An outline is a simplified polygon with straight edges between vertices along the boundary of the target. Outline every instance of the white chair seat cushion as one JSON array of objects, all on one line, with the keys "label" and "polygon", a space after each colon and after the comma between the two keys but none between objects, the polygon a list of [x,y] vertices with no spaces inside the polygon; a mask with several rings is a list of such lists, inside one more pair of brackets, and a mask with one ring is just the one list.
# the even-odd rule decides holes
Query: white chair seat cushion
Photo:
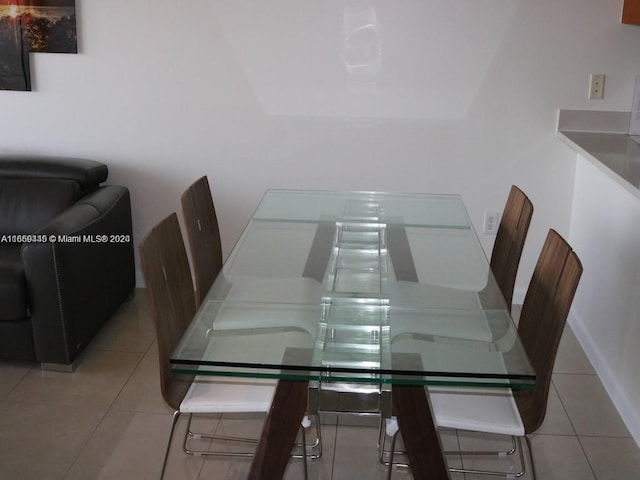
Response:
[{"label": "white chair seat cushion", "polygon": [[206,376],[199,375],[195,378],[180,407],[181,413],[218,413],[267,412],[271,405],[277,383],[275,379],[253,379]]},{"label": "white chair seat cushion", "polygon": [[437,425],[441,427],[517,436],[524,436],[525,432],[521,417],[510,389],[490,388],[429,387],[429,394]]}]

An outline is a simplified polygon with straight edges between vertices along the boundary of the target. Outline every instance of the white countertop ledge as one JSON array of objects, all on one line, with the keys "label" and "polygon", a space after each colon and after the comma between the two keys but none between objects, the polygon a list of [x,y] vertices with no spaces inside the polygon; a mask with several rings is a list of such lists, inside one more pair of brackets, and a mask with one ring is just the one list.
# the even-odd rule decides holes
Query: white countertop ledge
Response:
[{"label": "white countertop ledge", "polygon": [[631,193],[640,199],[640,145],[629,137],[628,133],[630,118],[630,112],[608,112],[594,111],[560,110],[558,118],[558,137],[571,148],[598,167],[601,171],[613,179]]}]

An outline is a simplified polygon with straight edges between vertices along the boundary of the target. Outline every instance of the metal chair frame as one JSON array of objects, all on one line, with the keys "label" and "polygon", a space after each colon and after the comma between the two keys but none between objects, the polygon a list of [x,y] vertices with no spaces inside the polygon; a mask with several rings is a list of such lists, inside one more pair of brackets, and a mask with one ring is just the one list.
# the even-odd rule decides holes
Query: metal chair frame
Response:
[{"label": "metal chair frame", "polygon": [[[524,434],[531,458],[532,477],[536,479],[532,452],[528,434],[535,432],[541,425],[545,417],[552,372],[560,340],[583,269],[580,260],[570,246],[555,230],[550,229],[536,265],[523,305],[518,328],[519,337],[533,367],[536,372],[536,382],[533,389],[518,389],[511,391],[524,428]],[[521,461],[522,469],[519,473],[484,471],[461,469],[450,469],[450,471],[487,475],[500,475],[509,478],[516,478],[524,475],[526,468],[519,435],[516,441]],[[392,426],[384,431],[392,437],[391,451],[388,463],[390,479],[392,469],[396,437],[400,430]],[[505,455],[509,452],[469,452],[474,455]],[[380,448],[382,461],[385,454],[383,440]],[[468,452],[447,452],[463,455]]]},{"label": "metal chair frame", "polygon": [[[162,465],[161,479],[165,474],[169,453],[177,422],[182,413],[188,413],[189,419],[182,447],[186,454],[209,456],[252,456],[253,452],[228,452],[192,450],[187,445],[188,439],[197,437],[242,442],[257,443],[257,440],[196,433],[191,432],[191,423],[193,412],[181,412],[181,404],[187,395],[195,376],[191,375],[178,375],[173,372],[168,360],[195,313],[196,306],[192,280],[185,249],[176,214],[172,213],[153,228],[142,241],[140,245],[140,255],[151,303],[152,314],[158,337],[158,343],[161,390],[166,403],[174,409],[173,419]],[[306,416],[302,423],[302,454],[295,456],[304,459],[305,480],[307,477],[307,450],[314,446],[306,446],[305,431],[311,424]],[[321,446],[320,435],[315,444]],[[319,434],[319,422],[317,418],[316,428]],[[214,410],[207,413],[221,413]]]},{"label": "metal chair frame", "polygon": [[[519,478],[525,475],[527,471],[521,439],[523,437],[510,436],[511,442],[511,447],[509,450],[487,451],[470,450],[460,451],[444,451],[444,455],[473,456],[488,456],[506,458],[518,452],[520,471],[515,473],[509,472],[469,469],[450,467],[449,471],[455,473],[467,473],[476,475],[497,476],[504,476],[507,478]],[[391,466],[403,468],[410,468],[409,464],[405,462],[398,462],[393,460],[396,454],[404,455],[405,451],[396,451],[395,446],[398,431],[391,436],[391,445],[389,450],[385,450],[386,444],[387,430],[382,420],[380,423],[378,447],[379,453],[379,462],[383,465],[389,467],[387,479],[391,478]],[[533,460],[533,455],[529,437],[525,436],[525,440],[527,444],[532,472],[532,479],[536,478]],[[388,455],[388,459],[384,458]]]}]

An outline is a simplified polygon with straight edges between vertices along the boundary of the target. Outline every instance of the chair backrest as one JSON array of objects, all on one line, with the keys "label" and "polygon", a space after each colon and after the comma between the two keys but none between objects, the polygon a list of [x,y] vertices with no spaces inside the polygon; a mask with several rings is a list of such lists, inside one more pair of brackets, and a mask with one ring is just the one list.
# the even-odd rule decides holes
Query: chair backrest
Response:
[{"label": "chair backrest", "polygon": [[516,186],[512,186],[504,210],[497,233],[490,261],[491,269],[503,295],[509,309],[511,309],[514,286],[521,256],[533,212],[533,205],[527,196]]},{"label": "chair backrest", "polygon": [[570,308],[583,270],[580,260],[570,246],[553,228],[548,234],[537,263],[524,301],[518,327],[519,336],[536,374],[536,381],[534,389],[523,389],[514,391],[514,396],[524,424],[526,433],[530,433],[538,429],[544,419],[553,368],[559,344]]},{"label": "chair backrest", "polygon": [[181,200],[186,229],[192,257],[196,288],[196,298],[197,306],[201,303],[222,267],[223,261],[219,228],[210,188],[207,177],[203,176],[191,185],[183,194]]},{"label": "chair backrest", "polygon": [[163,397],[168,404],[177,411],[193,380],[193,376],[174,374],[171,369],[169,358],[195,314],[195,303],[193,285],[186,252],[176,213],[172,213],[153,228],[142,241],[139,248],[143,271],[150,300],[152,315],[156,331],[158,347],[161,387]]}]

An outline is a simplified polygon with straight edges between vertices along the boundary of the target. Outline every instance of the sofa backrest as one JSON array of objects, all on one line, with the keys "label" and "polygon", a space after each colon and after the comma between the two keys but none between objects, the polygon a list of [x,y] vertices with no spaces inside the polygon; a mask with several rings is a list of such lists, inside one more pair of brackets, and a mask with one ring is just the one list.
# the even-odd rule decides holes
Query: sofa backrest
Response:
[{"label": "sofa backrest", "polygon": [[30,157],[0,156],[0,235],[22,235],[34,233],[74,203],[87,192],[99,186],[108,177],[108,169],[106,165],[91,160],[64,158]]},{"label": "sofa backrest", "polygon": [[21,235],[34,233],[74,203],[80,197],[80,189],[77,183],[67,180],[34,179],[30,180],[0,180],[0,235]]}]

